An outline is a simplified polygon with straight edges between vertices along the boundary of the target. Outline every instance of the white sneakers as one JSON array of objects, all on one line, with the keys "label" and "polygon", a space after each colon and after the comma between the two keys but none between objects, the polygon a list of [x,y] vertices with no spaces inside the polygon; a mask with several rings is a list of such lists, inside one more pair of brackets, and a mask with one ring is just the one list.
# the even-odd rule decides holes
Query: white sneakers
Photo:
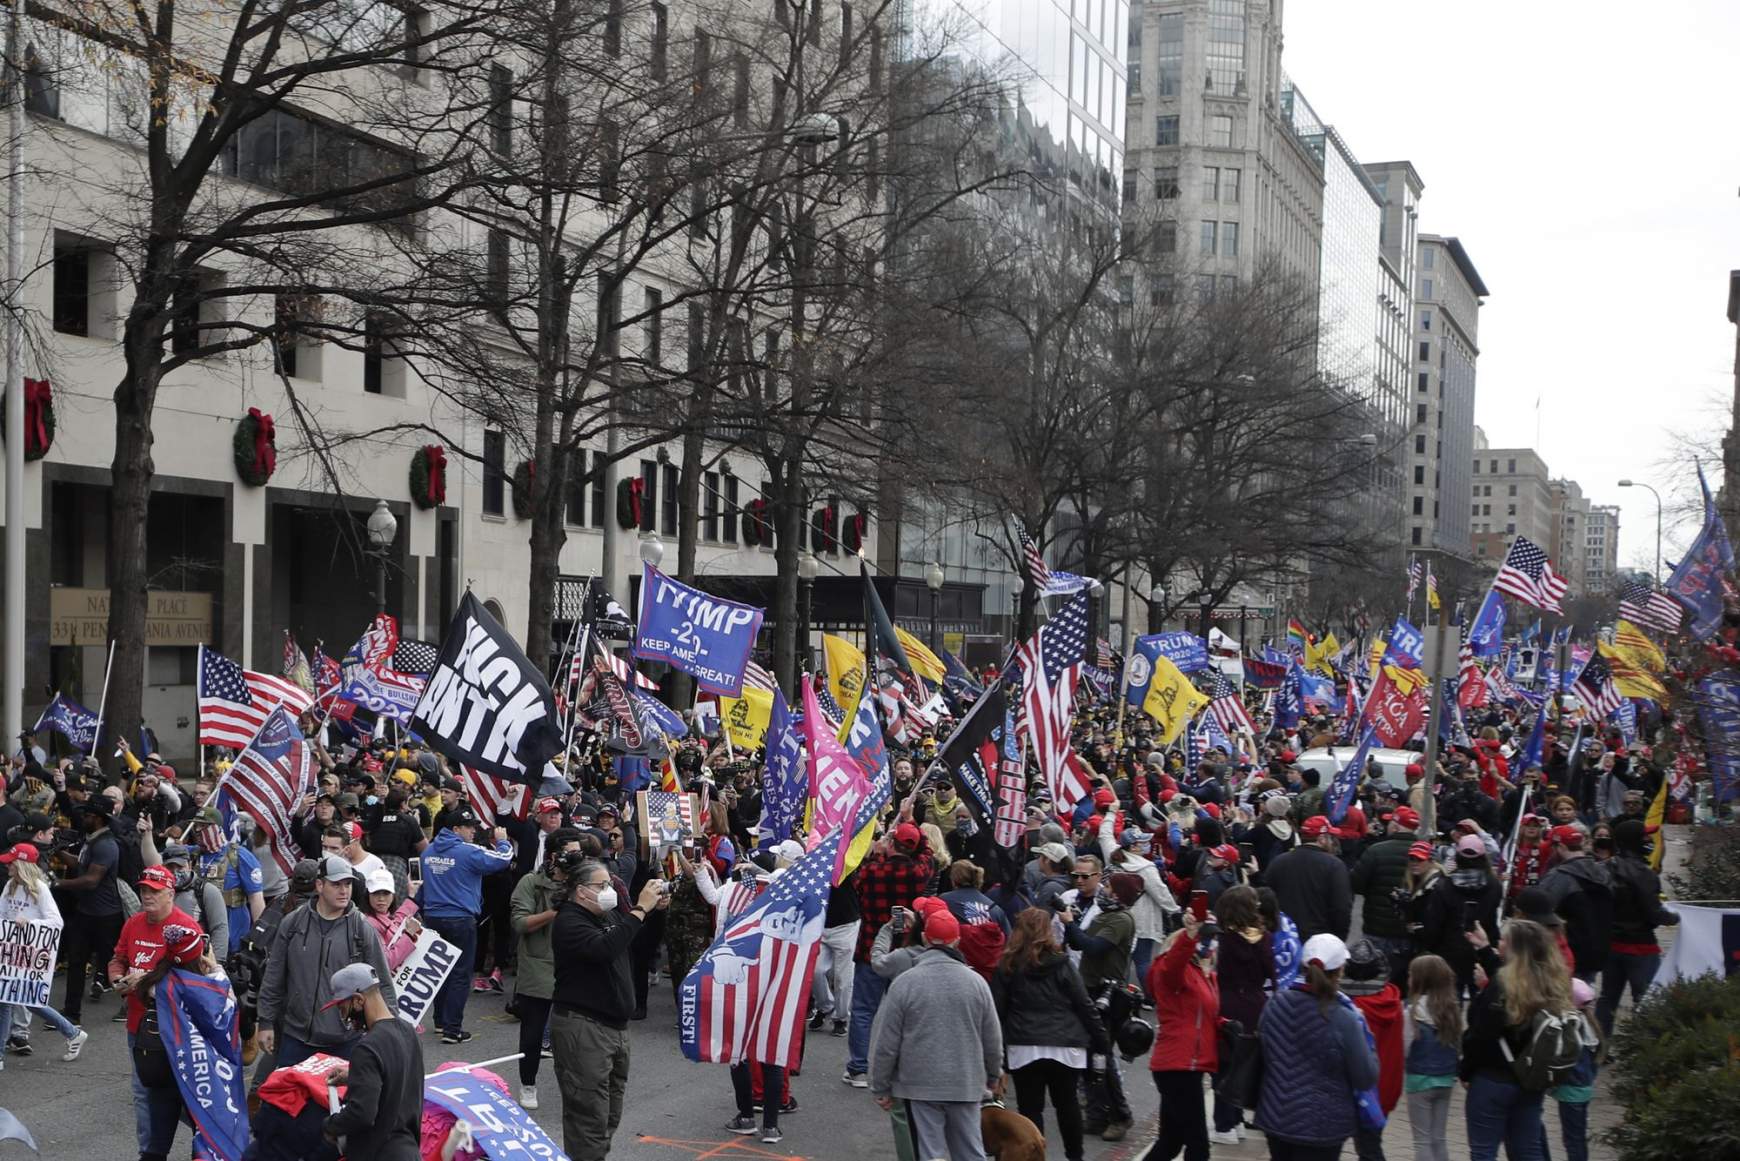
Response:
[{"label": "white sneakers", "polygon": [[67,1048],[62,1058],[66,1063],[76,1060],[79,1056],[83,1047],[89,1038],[89,1033],[81,1028],[77,1032],[75,1036],[68,1038]]},{"label": "white sneakers", "polygon": [[519,1093],[518,1102],[521,1107],[529,1111],[536,1111],[539,1107],[538,1093],[535,1085],[521,1085]]},{"label": "white sneakers", "polygon": [[1212,1143],[1227,1145],[1237,1145],[1241,1139],[1237,1131],[1211,1131],[1209,1135]]}]

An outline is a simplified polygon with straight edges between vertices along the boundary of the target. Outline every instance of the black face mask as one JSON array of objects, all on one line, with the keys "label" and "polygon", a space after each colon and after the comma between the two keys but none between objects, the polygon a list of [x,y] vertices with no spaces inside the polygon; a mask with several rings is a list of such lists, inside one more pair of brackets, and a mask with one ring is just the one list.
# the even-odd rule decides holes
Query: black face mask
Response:
[{"label": "black face mask", "polygon": [[367,1025],[363,1007],[354,1008],[347,1004],[341,1011],[341,1020],[346,1030],[356,1032],[366,1031]]}]

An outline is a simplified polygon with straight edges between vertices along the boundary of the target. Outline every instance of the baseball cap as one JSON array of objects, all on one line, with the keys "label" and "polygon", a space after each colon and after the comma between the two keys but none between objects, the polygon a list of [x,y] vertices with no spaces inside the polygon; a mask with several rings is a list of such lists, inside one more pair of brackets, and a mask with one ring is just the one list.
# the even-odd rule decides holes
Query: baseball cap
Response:
[{"label": "baseball cap", "polygon": [[173,892],[175,888],[175,879],[173,874],[163,866],[151,866],[143,870],[137,884],[140,889],[146,888]]},{"label": "baseball cap", "polygon": [[1519,892],[1516,898],[1515,907],[1516,914],[1522,917],[1549,927],[1563,927],[1563,919],[1556,913],[1551,895],[1539,886],[1530,886]]},{"label": "baseball cap", "polygon": [[344,792],[337,795],[334,801],[337,807],[341,810],[349,809],[354,810],[360,808],[360,800],[354,792]]},{"label": "baseball cap", "polygon": [[177,862],[191,864],[194,852],[192,848],[184,844],[169,844],[164,847],[161,857],[164,864]]},{"label": "baseball cap", "polygon": [[1331,825],[1327,817],[1323,815],[1315,815],[1305,820],[1300,829],[1303,836],[1308,839],[1314,839],[1326,833],[1337,838],[1342,837],[1342,831]]},{"label": "baseball cap", "polygon": [[18,843],[8,850],[0,854],[0,865],[9,864],[20,860],[30,863],[40,863],[40,853],[37,847],[30,843]]},{"label": "baseball cap", "polygon": [[440,788],[444,790],[451,790],[463,792],[463,785],[455,776],[450,775],[443,777],[440,783]]},{"label": "baseball cap", "polygon": [[350,863],[339,855],[327,855],[316,861],[318,865],[317,878],[332,882],[351,881],[354,877],[354,869]]},{"label": "baseball cap", "polygon": [[959,922],[949,910],[947,904],[932,895],[915,900],[913,909],[924,915],[924,941],[929,944],[947,944],[957,942],[961,934]]},{"label": "baseball cap", "polygon": [[378,868],[369,872],[365,879],[366,891],[370,894],[380,891],[395,891],[395,884],[392,874],[383,868]]},{"label": "baseball cap", "polygon": [[1533,825],[1540,825],[1544,820],[1540,815],[1532,813],[1525,813],[1520,820],[1520,824],[1524,826]]},{"label": "baseball cap", "polygon": [[312,891],[319,874],[319,863],[312,859],[301,859],[295,866],[292,873],[290,883],[291,889],[305,894]]},{"label": "baseball cap", "polygon": [[1550,832],[1551,841],[1555,844],[1560,845],[1573,849],[1581,849],[1585,837],[1583,831],[1574,826],[1568,825],[1554,826]]},{"label": "baseball cap", "polygon": [[538,800],[535,813],[540,814],[555,812],[560,813],[562,808],[559,799],[552,797],[548,797]]},{"label": "baseball cap", "polygon": [[1240,856],[1237,847],[1232,844],[1223,843],[1214,847],[1208,852],[1210,856],[1228,863],[1238,863]]},{"label": "baseball cap", "polygon": [[1335,935],[1327,933],[1319,933],[1306,941],[1302,950],[1302,957],[1307,964],[1315,963],[1325,971],[1333,972],[1343,967],[1349,959],[1347,945]]},{"label": "baseball cap", "polygon": [[1420,822],[1420,817],[1417,811],[1407,806],[1399,806],[1393,812],[1391,816],[1393,823],[1405,829],[1410,830],[1417,828]]},{"label": "baseball cap", "polygon": [[380,987],[380,980],[371,964],[359,962],[340,967],[331,977],[332,999],[320,1007],[325,1010],[345,1002],[369,990]]},{"label": "baseball cap", "polygon": [[617,807],[608,803],[604,803],[597,808],[596,817],[601,818],[607,814],[614,818],[620,818],[620,813]]},{"label": "baseball cap", "polygon": [[1061,843],[1046,843],[1035,848],[1034,853],[1053,863],[1064,863],[1073,861],[1073,855],[1069,848]]},{"label": "baseball cap", "polygon": [[363,829],[360,823],[352,822],[342,824],[341,828],[348,839],[352,841],[360,841],[363,836]]},{"label": "baseball cap", "polygon": [[1389,973],[1389,965],[1387,957],[1370,939],[1362,938],[1354,943],[1348,951],[1348,961],[1346,972],[1349,979],[1357,981],[1380,979]]},{"label": "baseball cap", "polygon": [[901,823],[894,829],[893,840],[896,846],[909,850],[916,849],[923,841],[922,833],[913,823]]},{"label": "baseball cap", "polygon": [[1459,855],[1483,855],[1487,850],[1484,842],[1478,835],[1467,834],[1457,838],[1455,845],[1455,852]]},{"label": "baseball cap", "polygon": [[474,811],[468,806],[462,804],[455,808],[448,821],[449,827],[470,826],[474,827],[480,825],[480,820]]},{"label": "baseball cap", "polygon": [[1114,792],[1108,789],[1102,788],[1094,792],[1093,799],[1096,806],[1105,806],[1114,804],[1116,801],[1116,796]]},{"label": "baseball cap", "polygon": [[1430,861],[1433,857],[1433,848],[1429,842],[1417,841],[1410,845],[1408,852],[1408,859],[1418,861]]}]

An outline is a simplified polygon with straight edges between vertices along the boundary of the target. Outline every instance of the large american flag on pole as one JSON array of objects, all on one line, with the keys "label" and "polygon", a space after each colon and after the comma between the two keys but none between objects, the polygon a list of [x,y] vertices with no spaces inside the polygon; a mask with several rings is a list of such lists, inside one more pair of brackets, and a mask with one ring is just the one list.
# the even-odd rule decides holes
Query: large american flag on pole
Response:
[{"label": "large american flag on pole", "polygon": [[532,787],[523,783],[514,782],[484,773],[464,764],[459,764],[459,778],[468,801],[481,818],[499,821],[508,816],[522,821],[528,813],[532,800]]},{"label": "large american flag on pole", "polygon": [[1016,651],[1015,662],[1023,668],[1022,691],[1023,727],[1032,742],[1041,773],[1059,811],[1069,811],[1088,788],[1068,762],[1074,697],[1085,659],[1089,634],[1087,593],[1072,598],[1064,608]]},{"label": "large american flag on pole", "polygon": [[1606,660],[1597,653],[1589,658],[1571,689],[1594,717],[1601,718],[1617,709],[1626,700],[1617,688]]},{"label": "large american flag on pole", "polygon": [[1242,701],[1239,691],[1224,674],[1217,670],[1213,674],[1207,691],[1211,700],[1208,707],[1209,712],[1228,735],[1233,735],[1243,731],[1255,737],[1256,729]]},{"label": "large american flag on pole", "polygon": [[1679,633],[1684,613],[1681,605],[1669,595],[1656,590],[1650,582],[1640,579],[1633,579],[1622,588],[1620,596],[1619,616],[1638,625],[1665,633]]},{"label": "large american flag on pole", "polygon": [[800,1060],[809,989],[820,947],[826,904],[845,828],[836,830],[774,878],[749,909],[732,919],[684,979],[678,993],[680,1040],[684,1055],[694,1061],[737,1063],[746,1059],[786,1068]]},{"label": "large american flag on pole", "polygon": [[1493,587],[1526,603],[1550,612],[1561,613],[1560,599],[1567,590],[1569,584],[1555,573],[1545,552],[1526,537],[1518,536],[1512,543],[1493,583]]},{"label": "large american flag on pole", "polygon": [[311,751],[288,707],[281,705],[272,710],[213,791],[221,809],[226,806],[247,813],[269,838],[271,855],[284,874],[290,875],[299,856],[292,837],[292,815],[303,796],[314,791],[316,769]]},{"label": "large american flag on pole", "polygon": [[1039,593],[1043,595],[1051,581],[1051,573],[1045,562],[1037,544],[1024,525],[1017,521],[1016,528],[1023,556],[1025,571]]},{"label": "large american flag on pole", "polygon": [[311,694],[290,680],[247,670],[221,654],[201,646],[198,651],[196,691],[199,718],[198,745],[239,748],[247,746],[277,707],[284,706],[295,717],[310,709],[313,701]]}]

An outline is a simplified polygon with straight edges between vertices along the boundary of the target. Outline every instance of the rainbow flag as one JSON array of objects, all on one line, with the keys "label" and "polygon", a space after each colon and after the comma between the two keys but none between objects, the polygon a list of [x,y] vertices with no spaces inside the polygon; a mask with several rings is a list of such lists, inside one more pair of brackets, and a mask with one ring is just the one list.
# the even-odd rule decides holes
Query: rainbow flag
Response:
[{"label": "rainbow flag", "polygon": [[1297,618],[1290,618],[1287,627],[1287,637],[1289,650],[1297,654],[1302,654],[1309,639],[1309,635],[1304,626]]}]

